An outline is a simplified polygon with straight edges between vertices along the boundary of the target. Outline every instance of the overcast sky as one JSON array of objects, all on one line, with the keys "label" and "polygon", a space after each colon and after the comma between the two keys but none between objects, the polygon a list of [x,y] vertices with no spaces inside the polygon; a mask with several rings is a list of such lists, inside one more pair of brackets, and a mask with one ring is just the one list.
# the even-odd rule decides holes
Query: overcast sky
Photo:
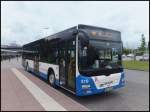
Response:
[{"label": "overcast sky", "polygon": [[98,26],[121,31],[122,35],[122,39],[124,43],[124,46],[131,47],[135,47],[139,44],[141,37],[142,32],[145,35],[146,41],[149,41],[149,2],[147,1],[120,1],[105,1],[107,2],[101,1],[85,1],[87,2],[82,1],[72,2],[64,1],[60,2],[60,1],[56,2],[52,1],[2,1],[1,4],[1,44],[8,44],[15,41],[17,43],[21,45],[25,44],[32,41],[36,40],[47,35],[51,35],[52,34],[76,25],[78,24],[82,24]]}]

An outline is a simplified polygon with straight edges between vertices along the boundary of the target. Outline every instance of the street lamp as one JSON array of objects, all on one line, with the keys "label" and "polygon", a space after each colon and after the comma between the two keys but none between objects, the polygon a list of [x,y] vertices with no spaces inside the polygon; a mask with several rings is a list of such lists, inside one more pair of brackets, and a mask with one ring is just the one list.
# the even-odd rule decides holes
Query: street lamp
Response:
[{"label": "street lamp", "polygon": [[[44,27],[44,28],[41,28],[39,35],[36,36],[37,38],[40,38],[40,33],[43,33],[44,34],[42,30],[46,30],[49,29],[49,27]],[[45,36],[45,35],[44,35]]]},{"label": "street lamp", "polygon": [[45,28],[41,28],[45,30],[49,29],[49,27],[43,27]]}]

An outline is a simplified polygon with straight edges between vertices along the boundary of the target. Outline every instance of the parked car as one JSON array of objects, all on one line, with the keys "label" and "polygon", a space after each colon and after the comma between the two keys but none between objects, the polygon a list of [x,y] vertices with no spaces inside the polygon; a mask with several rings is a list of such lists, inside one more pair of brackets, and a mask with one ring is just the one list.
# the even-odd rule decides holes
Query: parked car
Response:
[{"label": "parked car", "polygon": [[124,53],[122,56],[122,58],[126,58],[127,57]]},{"label": "parked car", "polygon": [[136,60],[139,61],[144,57],[142,56],[136,56]]},{"label": "parked car", "polygon": [[149,61],[149,54],[143,54],[143,56],[138,60],[143,61]]},{"label": "parked car", "polygon": [[127,57],[133,58],[134,56],[134,54],[128,54]]}]

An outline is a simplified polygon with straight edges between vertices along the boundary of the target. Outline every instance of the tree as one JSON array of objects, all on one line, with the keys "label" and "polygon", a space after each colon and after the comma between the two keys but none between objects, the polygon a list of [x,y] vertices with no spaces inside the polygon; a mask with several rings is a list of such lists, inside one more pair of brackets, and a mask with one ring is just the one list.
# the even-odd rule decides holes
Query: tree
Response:
[{"label": "tree", "polygon": [[131,53],[132,50],[128,48],[123,48],[123,54],[127,55]]},{"label": "tree", "polygon": [[141,37],[141,44],[139,48],[138,48],[143,55],[146,48],[146,44],[144,34],[142,34]]}]

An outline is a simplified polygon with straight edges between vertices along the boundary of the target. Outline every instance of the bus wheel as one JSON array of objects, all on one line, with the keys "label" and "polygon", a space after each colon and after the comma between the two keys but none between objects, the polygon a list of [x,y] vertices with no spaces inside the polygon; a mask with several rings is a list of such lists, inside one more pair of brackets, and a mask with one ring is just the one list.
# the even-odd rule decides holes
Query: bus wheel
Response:
[{"label": "bus wheel", "polygon": [[54,73],[50,73],[49,78],[49,82],[51,86],[55,87],[56,86],[55,83],[55,78]]}]

